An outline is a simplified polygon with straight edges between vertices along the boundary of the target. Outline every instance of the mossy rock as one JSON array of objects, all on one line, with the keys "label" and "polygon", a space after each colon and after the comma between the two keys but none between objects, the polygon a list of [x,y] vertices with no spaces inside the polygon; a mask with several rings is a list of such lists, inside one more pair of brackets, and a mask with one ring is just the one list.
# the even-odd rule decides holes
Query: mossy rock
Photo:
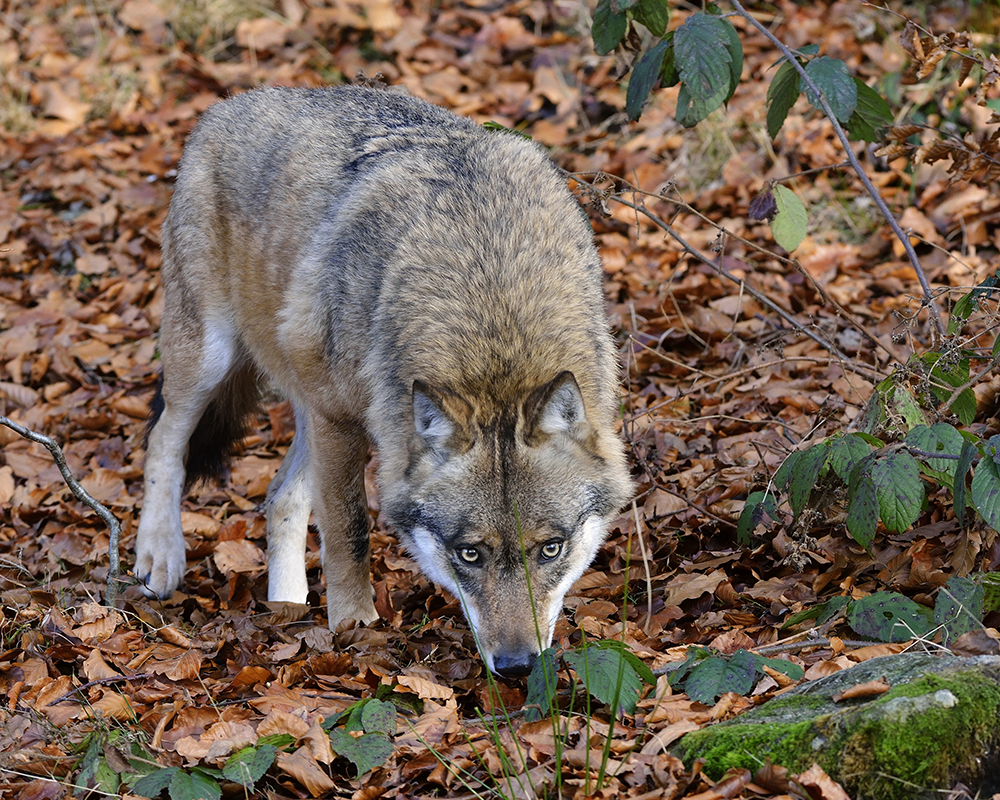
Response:
[{"label": "mossy rock", "polygon": [[[732,720],[686,735],[671,750],[689,766],[697,758],[704,758],[706,774],[716,779],[732,766],[756,771],[767,758],[798,773],[817,763],[857,800],[908,800],[936,796],[960,782],[984,797],[1000,790],[1000,656],[968,658],[922,654],[904,654],[869,660],[855,667],[803,685]],[[833,703],[832,696],[854,686],[884,678],[893,689],[883,695]]]}]

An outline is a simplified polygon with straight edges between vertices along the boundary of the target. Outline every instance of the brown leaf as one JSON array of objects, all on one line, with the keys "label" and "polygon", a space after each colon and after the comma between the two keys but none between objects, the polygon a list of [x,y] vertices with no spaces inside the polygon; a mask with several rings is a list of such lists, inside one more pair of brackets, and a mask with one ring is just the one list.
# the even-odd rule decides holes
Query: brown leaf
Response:
[{"label": "brown leaf", "polygon": [[852,699],[876,696],[886,693],[892,688],[888,683],[883,680],[875,680],[856,685],[845,690],[834,694],[831,699],[835,702]]},{"label": "brown leaf", "polygon": [[297,780],[314,797],[319,797],[333,790],[337,786],[333,781],[319,765],[314,757],[307,748],[302,747],[289,754],[280,751],[277,757],[277,764],[279,768]]},{"label": "brown leaf", "polygon": [[224,573],[254,572],[262,569],[265,565],[265,558],[263,550],[246,539],[222,541],[217,543],[213,553],[213,559],[220,570]]},{"label": "brown leaf", "polygon": [[88,681],[92,681],[114,677],[119,677],[120,673],[111,667],[105,660],[99,649],[95,648],[85,660],[82,665],[83,672]]},{"label": "brown leaf", "polygon": [[201,654],[195,650],[189,650],[166,669],[164,673],[167,678],[178,681],[185,680],[195,680],[199,676],[202,661]]},{"label": "brown leaf", "polygon": [[842,786],[831,779],[818,764],[815,764],[798,776],[791,779],[793,782],[806,789],[807,795],[815,800],[850,800],[849,796]]}]

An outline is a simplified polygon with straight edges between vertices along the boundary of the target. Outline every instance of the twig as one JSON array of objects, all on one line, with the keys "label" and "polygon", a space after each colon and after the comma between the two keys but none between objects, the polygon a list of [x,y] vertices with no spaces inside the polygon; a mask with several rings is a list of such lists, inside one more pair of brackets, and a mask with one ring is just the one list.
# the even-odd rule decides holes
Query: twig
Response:
[{"label": "twig", "polygon": [[934,294],[918,257],[906,233],[899,224],[881,195],[868,177],[854,152],[846,133],[836,117],[825,96],[817,87],[798,60],[794,52],[751,15],[738,0],[729,0],[743,18],[776,46],[801,76],[802,80],[817,100],[832,126],[844,149],[846,157],[865,188],[903,246],[918,278],[924,294],[924,303],[929,309],[939,337],[945,337],[945,327],[934,301]]},{"label": "twig", "polygon": [[[760,303],[782,318],[791,326],[805,335],[827,351],[841,359],[846,364],[853,364],[852,359],[842,352],[833,344],[806,327],[764,294],[748,283],[722,267],[720,263],[703,254],[688,242],[661,218],[647,209],[644,204],[638,205],[615,195],[611,198],[621,204],[638,211],[673,238],[690,256],[712,268],[721,276],[734,283]],[[574,179],[589,186],[584,180]]]},{"label": "twig", "polygon": [[139,674],[112,676],[93,680],[79,686],[75,687],[70,691],[49,703],[49,705],[54,705],[66,701],[76,694],[78,694],[94,686],[125,682],[133,680],[146,680],[161,677],[154,673],[143,673]]},{"label": "twig", "polygon": [[0,423],[13,430],[21,436],[47,447],[65,482],[77,499],[89,507],[102,518],[109,528],[109,570],[105,600],[108,606],[117,607],[120,578],[119,544],[122,527],[116,517],[103,505],[91,496],[73,477],[61,448],[55,440],[24,427],[4,416],[0,415]]}]

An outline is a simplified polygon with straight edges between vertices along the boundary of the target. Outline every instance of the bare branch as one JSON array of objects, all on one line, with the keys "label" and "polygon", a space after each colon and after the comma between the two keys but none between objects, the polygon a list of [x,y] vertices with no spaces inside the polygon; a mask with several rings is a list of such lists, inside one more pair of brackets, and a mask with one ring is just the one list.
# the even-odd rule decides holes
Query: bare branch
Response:
[{"label": "bare branch", "polygon": [[4,416],[0,415],[0,423],[27,439],[45,446],[51,454],[66,484],[77,498],[101,517],[109,528],[109,572],[107,581],[106,604],[112,607],[117,607],[120,578],[120,570],[119,547],[121,528],[119,521],[108,509],[89,494],[72,475],[60,446],[55,440],[24,427]]}]

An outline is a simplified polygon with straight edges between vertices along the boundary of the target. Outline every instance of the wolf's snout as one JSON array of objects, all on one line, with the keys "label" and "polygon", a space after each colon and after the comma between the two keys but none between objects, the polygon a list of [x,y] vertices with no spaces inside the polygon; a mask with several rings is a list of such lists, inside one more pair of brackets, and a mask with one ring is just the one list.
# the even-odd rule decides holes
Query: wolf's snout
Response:
[{"label": "wolf's snout", "polygon": [[493,660],[494,672],[506,678],[515,678],[527,676],[531,671],[538,655],[534,653],[521,653],[517,654],[497,654]]}]

